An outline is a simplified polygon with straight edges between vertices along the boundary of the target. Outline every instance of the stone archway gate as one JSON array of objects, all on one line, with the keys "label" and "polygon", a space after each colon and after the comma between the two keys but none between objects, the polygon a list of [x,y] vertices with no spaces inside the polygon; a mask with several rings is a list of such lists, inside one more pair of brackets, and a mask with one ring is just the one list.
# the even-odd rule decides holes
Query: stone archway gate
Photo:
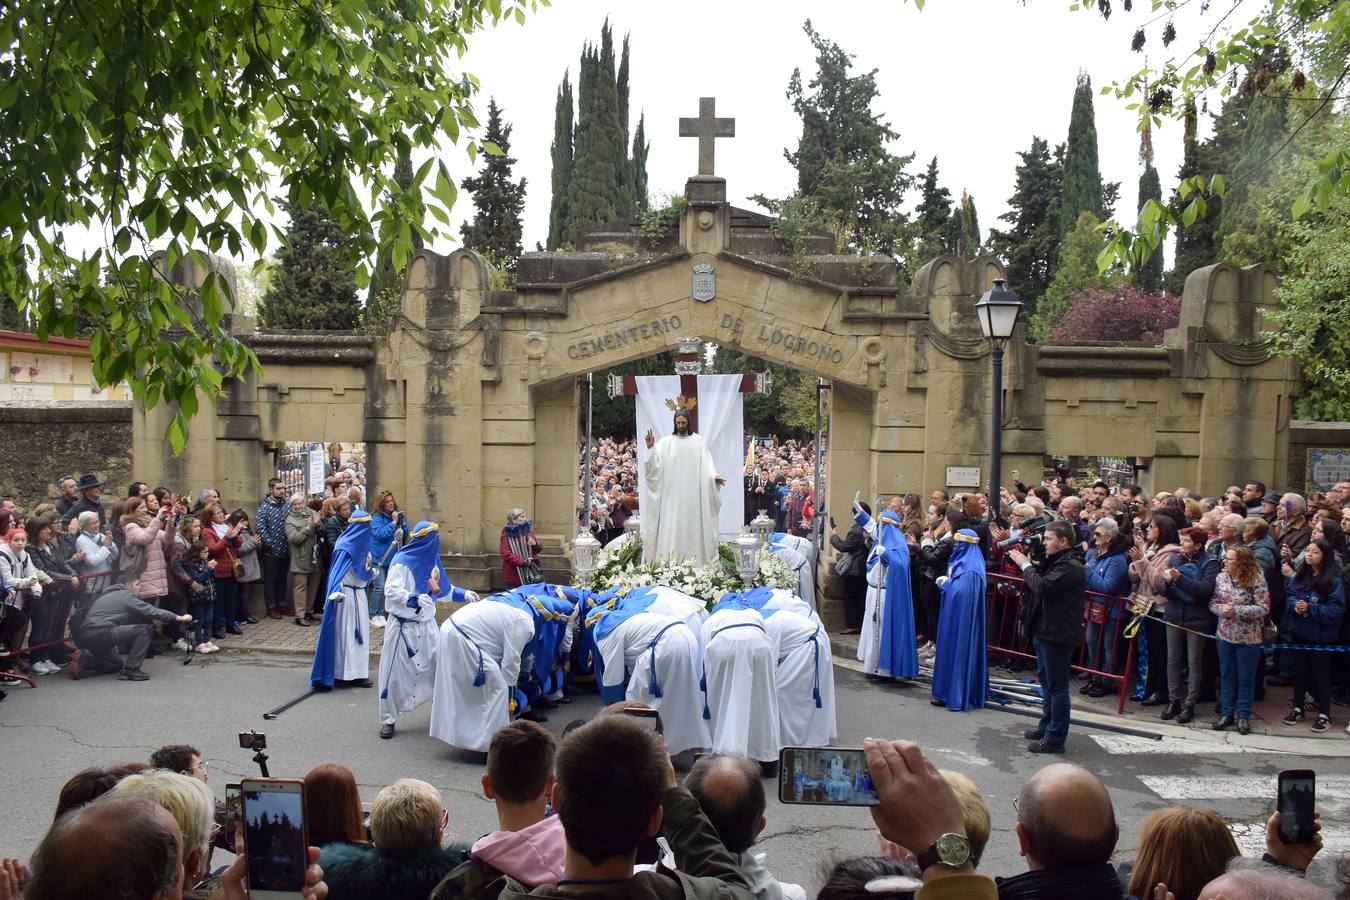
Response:
[{"label": "stone archway gate", "polygon": [[[448,566],[457,584],[487,589],[500,569],[497,538],[507,507],[525,506],[551,549],[545,567],[563,569],[562,547],[574,529],[578,443],[578,375],[673,347],[681,338],[702,337],[831,381],[830,513],[843,522],[854,491],[870,497],[946,486],[948,467],[977,467],[986,482],[989,363],[971,306],[1003,271],[995,259],[933,259],[904,290],[889,258],[830,255],[830,240],[814,234],[792,243],[779,236],[771,219],[730,207],[721,178],[690,178],[679,222],[656,234],[636,220],[599,226],[583,235],[575,252],[524,254],[513,290],[493,289],[500,277],[473,251],[421,252],[410,265],[402,309],[387,336],[255,333],[250,319],[234,316],[230,325],[258,353],[263,372],[229,385],[224,400],[199,414],[186,452],[171,458],[162,444],[164,410],[135,413],[135,467],[141,478],[185,491],[213,485],[230,504],[256,505],[274,465],[267,450],[281,440],[365,441],[374,490],[391,489],[413,516],[439,520]],[[1181,321],[1161,346],[1130,344],[1028,344],[1019,333],[1007,356],[1003,471],[1039,472],[1043,454],[1138,456],[1147,460],[1146,487],[1187,485],[1211,493],[1251,477],[1273,482],[1288,469],[1288,422],[1297,372],[1259,340],[1265,311],[1275,305],[1273,270],[1222,264],[1193,272],[1187,282]]]}]

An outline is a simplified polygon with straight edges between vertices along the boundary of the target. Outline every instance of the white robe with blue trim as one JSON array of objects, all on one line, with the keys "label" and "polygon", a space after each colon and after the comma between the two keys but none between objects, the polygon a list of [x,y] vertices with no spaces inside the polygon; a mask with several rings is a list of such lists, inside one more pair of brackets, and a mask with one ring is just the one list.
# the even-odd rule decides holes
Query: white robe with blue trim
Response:
[{"label": "white robe with blue trim", "polygon": [[[597,641],[597,649],[603,661],[602,685],[613,687],[623,683],[628,672],[626,699],[642,702],[660,711],[666,744],[671,754],[710,746],[709,724],[702,718],[703,698],[700,688],[700,641],[698,635],[682,619],[651,612],[641,612],[631,616]],[[661,690],[658,698],[651,690],[653,673]],[[654,651],[648,646],[660,635]]]},{"label": "white robe with blue trim", "polygon": [[436,662],[439,635],[435,615],[436,599],[427,594],[415,595],[415,578],[409,567],[401,562],[390,567],[385,579],[385,599],[388,618],[379,665],[379,715],[382,725],[395,723],[400,712],[412,710],[431,699],[434,693]]},{"label": "white robe with blue trim", "polygon": [[706,705],[710,715],[712,749],[715,753],[740,755],[762,762],[776,761],[780,749],[779,698],[775,680],[776,651],[760,613],[752,609],[722,609],[712,613],[702,625],[704,653],[703,671],[706,690]]},{"label": "white robe with blue trim", "polygon": [[[482,752],[487,752],[493,734],[512,719],[509,703],[521,670],[521,655],[535,633],[531,614],[506,603],[484,600],[459,608],[440,626],[430,726],[430,735],[455,747]],[[482,685],[473,684],[481,668],[485,678]]]},{"label": "white robe with blue trim", "polygon": [[354,571],[349,571],[342,579],[340,589],[327,597],[325,602],[337,604],[335,623],[339,640],[335,641],[333,672],[334,679],[339,681],[368,680],[370,672],[369,662],[370,646],[367,586],[370,582],[359,579]]},{"label": "white robe with blue trim", "polygon": [[[828,745],[837,734],[832,656],[829,638],[819,621],[798,611],[780,609],[769,614],[764,621],[777,651],[776,682],[780,739],[783,746],[823,747]],[[814,699],[817,686],[821,702],[819,709]]]}]

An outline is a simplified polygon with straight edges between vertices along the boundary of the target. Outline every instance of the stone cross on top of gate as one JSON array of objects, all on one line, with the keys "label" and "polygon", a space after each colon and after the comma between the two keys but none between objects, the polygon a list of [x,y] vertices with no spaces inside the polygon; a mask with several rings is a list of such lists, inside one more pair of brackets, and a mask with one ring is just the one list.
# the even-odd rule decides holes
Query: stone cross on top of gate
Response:
[{"label": "stone cross on top of gate", "polygon": [[721,137],[735,137],[735,118],[717,118],[715,112],[716,99],[712,97],[702,97],[700,101],[700,112],[697,118],[681,117],[679,121],[679,136],[684,137],[697,137],[699,141],[698,176],[713,176],[715,172],[714,162],[715,154],[715,139]]}]

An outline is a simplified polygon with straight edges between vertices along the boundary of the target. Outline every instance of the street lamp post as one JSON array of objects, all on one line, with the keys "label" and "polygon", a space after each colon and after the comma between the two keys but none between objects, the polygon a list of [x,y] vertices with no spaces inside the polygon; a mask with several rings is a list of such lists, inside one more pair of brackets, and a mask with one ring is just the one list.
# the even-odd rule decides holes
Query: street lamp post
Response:
[{"label": "street lamp post", "polygon": [[993,368],[990,434],[990,463],[988,505],[988,522],[994,523],[999,509],[1000,499],[1002,444],[1001,438],[1003,361],[1004,345],[1013,334],[1022,304],[1005,286],[1005,279],[995,279],[993,288],[985,293],[974,305],[982,335],[990,342]]}]

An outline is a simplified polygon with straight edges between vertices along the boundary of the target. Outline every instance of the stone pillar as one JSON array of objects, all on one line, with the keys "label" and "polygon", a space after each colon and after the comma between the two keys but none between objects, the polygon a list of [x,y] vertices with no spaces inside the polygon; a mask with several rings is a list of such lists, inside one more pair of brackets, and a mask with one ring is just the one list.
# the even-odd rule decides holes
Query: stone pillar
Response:
[{"label": "stone pillar", "polygon": [[687,181],[684,198],[686,206],[680,225],[680,243],[692,253],[716,253],[729,247],[731,232],[731,207],[726,198],[726,179],[714,176],[694,176]]},{"label": "stone pillar", "polygon": [[[1163,466],[1169,480],[1154,486],[1166,490],[1184,484],[1212,496],[1231,483],[1257,479],[1277,484],[1288,469],[1290,411],[1299,385],[1294,361],[1274,355],[1261,333],[1274,327],[1265,314],[1280,305],[1275,293],[1279,278],[1270,266],[1256,265],[1241,268],[1226,262],[1192,271],[1185,284],[1179,326],[1166,332],[1164,344],[1180,350],[1180,368],[1170,387],[1199,411],[1193,423],[1194,444],[1180,448],[1187,465]],[[1173,470],[1180,480],[1171,485]],[[1161,433],[1159,457],[1164,454]],[[1161,475],[1155,462],[1155,479]]]},{"label": "stone pillar", "polygon": [[410,263],[400,322],[390,339],[391,375],[404,383],[406,398],[406,440],[403,460],[409,507],[419,507],[441,526],[442,552],[456,584],[477,589],[488,587],[485,542],[483,381],[485,377],[477,319],[489,281],[487,265],[477,254],[462,249],[446,257],[424,249]]}]

